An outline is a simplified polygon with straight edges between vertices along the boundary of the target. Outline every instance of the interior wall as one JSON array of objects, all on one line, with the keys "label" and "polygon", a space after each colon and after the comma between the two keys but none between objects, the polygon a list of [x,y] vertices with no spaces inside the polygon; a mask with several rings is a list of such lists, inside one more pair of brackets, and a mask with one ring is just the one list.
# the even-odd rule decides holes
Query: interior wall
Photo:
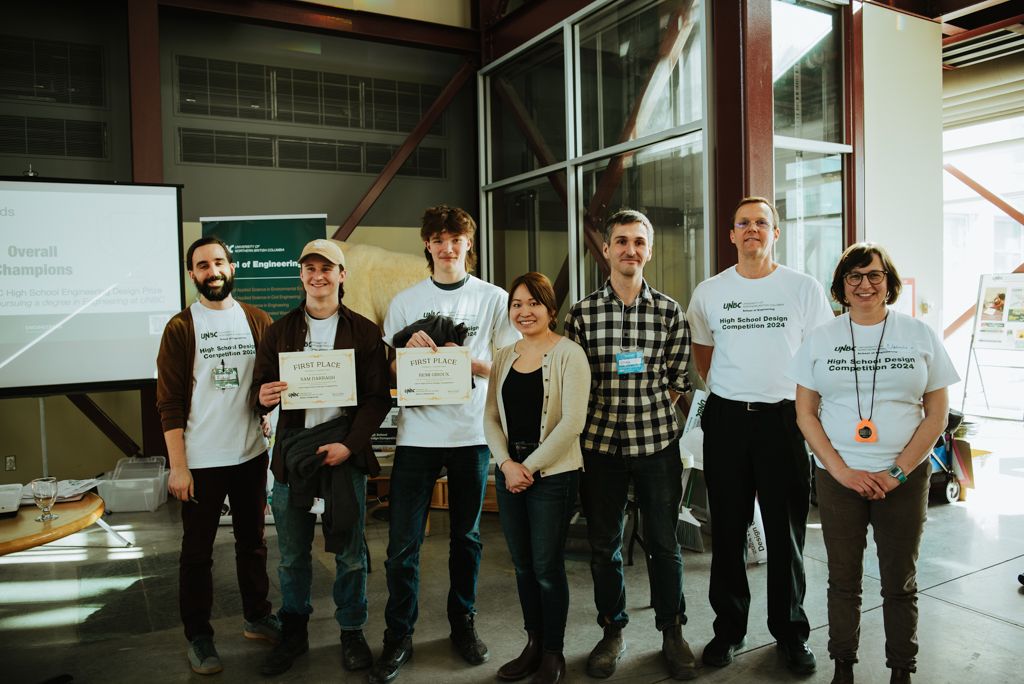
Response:
[{"label": "interior wall", "polygon": [[915,278],[917,301],[915,315],[941,333],[943,220],[942,187],[942,100],[941,33],[939,24],[866,3],[862,8],[864,48],[865,238],[885,246],[903,278]]},{"label": "interior wall", "polygon": [[427,2],[420,0],[305,0],[314,3],[342,9],[371,12],[466,28],[471,28],[471,15],[470,0],[431,0]]}]

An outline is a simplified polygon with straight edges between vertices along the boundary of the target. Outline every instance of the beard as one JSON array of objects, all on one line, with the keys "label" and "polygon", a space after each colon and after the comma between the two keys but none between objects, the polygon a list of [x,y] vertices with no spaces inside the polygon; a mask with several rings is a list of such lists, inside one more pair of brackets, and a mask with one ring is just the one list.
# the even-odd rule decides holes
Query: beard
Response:
[{"label": "beard", "polygon": [[[218,277],[212,277],[202,282],[193,279],[196,287],[200,294],[209,301],[222,301],[230,295],[233,289],[234,279],[233,275],[228,274]],[[223,277],[223,283],[219,285],[211,285],[211,282]]]}]

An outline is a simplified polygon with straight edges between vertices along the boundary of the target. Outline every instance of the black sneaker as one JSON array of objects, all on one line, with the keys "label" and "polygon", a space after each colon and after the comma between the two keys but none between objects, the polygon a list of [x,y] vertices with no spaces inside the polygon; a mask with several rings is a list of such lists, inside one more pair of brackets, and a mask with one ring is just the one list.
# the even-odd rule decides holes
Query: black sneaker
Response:
[{"label": "black sneaker", "polygon": [[266,657],[261,666],[261,674],[268,676],[280,674],[290,669],[295,659],[308,651],[309,647],[307,627],[309,616],[281,613],[282,633],[281,639]]},{"label": "black sneaker", "polygon": [[449,616],[451,627],[450,639],[459,653],[466,662],[472,665],[481,665],[489,659],[489,652],[487,647],[478,636],[474,624],[474,617],[470,615],[462,615],[458,616]]},{"label": "black sneaker", "polygon": [[801,641],[790,641],[788,642],[777,642],[777,646],[783,655],[785,660],[786,667],[792,672],[796,674],[805,675],[813,673],[816,668],[816,660],[813,653],[805,642]]},{"label": "black sneaker", "polygon": [[342,652],[342,663],[345,670],[350,671],[362,670],[371,667],[373,663],[372,654],[364,636],[362,630],[342,630],[340,637]]},{"label": "black sneaker", "polygon": [[744,639],[741,638],[738,642],[730,643],[725,639],[716,635],[705,647],[702,654],[702,662],[707,665],[717,667],[724,667],[732,663],[734,654],[744,646]]},{"label": "black sneaker", "polygon": [[368,676],[368,684],[384,684],[393,680],[397,677],[403,664],[409,660],[413,654],[412,640],[410,636],[394,641],[388,641],[386,635],[384,645],[380,656],[371,669]]}]

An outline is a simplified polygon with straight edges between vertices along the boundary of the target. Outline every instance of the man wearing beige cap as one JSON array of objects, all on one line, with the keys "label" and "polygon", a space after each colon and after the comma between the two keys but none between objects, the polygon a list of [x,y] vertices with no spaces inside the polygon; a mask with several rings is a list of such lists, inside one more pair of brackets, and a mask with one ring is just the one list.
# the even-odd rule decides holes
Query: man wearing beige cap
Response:
[{"label": "man wearing beige cap", "polygon": [[369,440],[390,410],[389,372],[384,347],[376,325],[343,305],[345,261],[337,242],[320,238],[307,243],[299,258],[300,276],[305,293],[303,303],[270,326],[258,347],[253,381],[257,411],[265,414],[279,404],[288,384],[279,380],[279,352],[355,349],[357,406],[280,410],[271,466],[275,479],[271,499],[281,559],[278,571],[282,595],[280,617],[283,637],[264,662],[261,671],[268,676],[288,670],[295,658],[308,651],[308,623],[311,607],[312,563],[311,551],[317,517],[293,501],[289,477],[297,487],[299,474],[286,467],[285,444],[305,444],[313,461],[317,461],[317,476],[329,479],[332,492],[354,493],[352,525],[333,525],[327,516],[335,505],[328,500],[324,521],[326,547],[335,553],[336,573],[333,589],[335,617],[341,629],[342,663],[347,671],[369,668],[373,658],[362,632],[367,619],[366,562],[364,539],[366,477],[380,471]]}]

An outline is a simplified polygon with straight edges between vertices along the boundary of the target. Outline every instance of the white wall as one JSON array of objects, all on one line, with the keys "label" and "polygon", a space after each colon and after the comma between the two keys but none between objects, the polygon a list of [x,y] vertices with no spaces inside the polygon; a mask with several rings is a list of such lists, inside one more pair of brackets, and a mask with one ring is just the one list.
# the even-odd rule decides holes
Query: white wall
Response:
[{"label": "white wall", "polygon": [[939,24],[873,5],[863,5],[864,58],[865,200],[865,238],[886,246],[902,276],[917,279],[917,316],[941,333],[943,221],[942,168],[942,99],[941,34]]}]

